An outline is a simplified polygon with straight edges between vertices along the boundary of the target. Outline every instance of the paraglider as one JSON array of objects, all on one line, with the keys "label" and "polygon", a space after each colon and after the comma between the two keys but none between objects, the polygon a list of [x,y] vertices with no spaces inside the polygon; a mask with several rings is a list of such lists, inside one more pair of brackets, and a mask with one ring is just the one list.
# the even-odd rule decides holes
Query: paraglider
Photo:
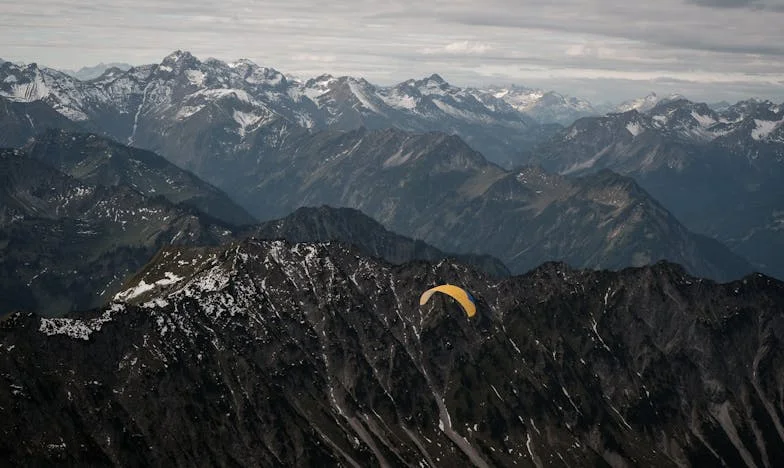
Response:
[{"label": "paraglider", "polygon": [[445,284],[430,289],[424,292],[421,296],[419,301],[420,305],[425,305],[434,293],[439,292],[450,296],[456,300],[462,306],[468,317],[473,317],[476,312],[475,300],[469,292],[462,288],[451,284]]}]

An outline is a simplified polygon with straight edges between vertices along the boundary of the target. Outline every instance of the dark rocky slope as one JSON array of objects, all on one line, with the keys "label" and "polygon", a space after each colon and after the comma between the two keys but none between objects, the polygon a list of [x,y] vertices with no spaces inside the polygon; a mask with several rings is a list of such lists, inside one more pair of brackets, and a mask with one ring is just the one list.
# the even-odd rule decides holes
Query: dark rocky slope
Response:
[{"label": "dark rocky slope", "polygon": [[[315,466],[781,466],[784,462],[784,431],[782,425],[784,382],[784,284],[757,274],[725,285],[697,279],[669,263],[611,273],[573,270],[551,262],[523,276],[497,281],[452,262],[391,265],[365,257],[339,244],[295,244],[251,240],[225,248],[167,249],[130,282],[117,303],[75,319],[44,319],[29,313],[14,314],[0,323],[0,455],[11,464]],[[468,287],[477,299],[479,313],[469,320],[454,302],[440,295],[421,308],[416,301],[422,289],[446,281]]]}]

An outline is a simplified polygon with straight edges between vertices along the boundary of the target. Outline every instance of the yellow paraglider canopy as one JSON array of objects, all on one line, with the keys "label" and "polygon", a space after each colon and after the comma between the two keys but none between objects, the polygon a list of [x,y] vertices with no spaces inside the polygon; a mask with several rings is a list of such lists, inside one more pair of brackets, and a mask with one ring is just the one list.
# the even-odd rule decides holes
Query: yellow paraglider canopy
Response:
[{"label": "yellow paraglider canopy", "polygon": [[430,298],[434,293],[439,292],[446,294],[458,301],[468,316],[469,317],[473,317],[476,312],[476,307],[473,296],[464,289],[454,285],[449,284],[445,284],[430,289],[426,291],[421,295],[419,303],[422,305],[426,304]]}]

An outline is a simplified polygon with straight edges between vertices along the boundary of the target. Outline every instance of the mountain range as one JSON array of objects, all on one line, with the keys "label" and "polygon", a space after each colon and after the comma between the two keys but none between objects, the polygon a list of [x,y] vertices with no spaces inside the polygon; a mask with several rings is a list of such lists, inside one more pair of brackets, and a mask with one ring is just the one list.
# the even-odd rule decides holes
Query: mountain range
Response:
[{"label": "mountain range", "polygon": [[[547,263],[523,276],[494,280],[454,262],[387,264],[337,242],[296,244],[251,239],[218,248],[165,248],[103,308],[55,320],[18,312],[0,321],[0,373],[7,384],[0,386],[0,452],[10,464],[173,464],[331,466],[778,466],[784,463],[781,392],[784,385],[784,283],[756,274],[722,285],[688,276],[680,267],[667,263],[615,272],[574,270],[560,263]],[[421,290],[446,281],[468,288],[476,299],[478,314],[469,320],[457,304],[442,295],[419,307],[417,300]]]},{"label": "mountain range", "polygon": [[[507,263],[513,272],[523,272],[546,260],[561,259],[581,267],[621,268],[666,258],[684,264],[690,272],[727,280],[750,270],[751,266],[684,228],[677,220],[687,220],[686,228],[720,240],[754,262],[754,268],[778,275],[779,254],[768,255],[778,227],[776,178],[763,188],[753,186],[756,175],[779,168],[754,162],[751,174],[735,186],[768,198],[762,202],[754,198],[755,210],[745,210],[748,200],[734,194],[736,216],[754,219],[726,223],[721,217],[725,201],[716,197],[712,170],[723,176],[736,173],[733,160],[709,171],[700,166],[678,182],[679,191],[668,182],[650,182],[649,172],[591,159],[616,138],[638,141],[644,149],[712,144],[726,152],[781,151],[776,124],[780,107],[743,102],[721,112],[671,96],[661,101],[654,95],[630,106],[650,110],[583,118],[551,137],[556,128],[537,124],[518,109],[537,101],[524,97],[535,91],[522,88],[462,89],[450,85],[437,75],[380,88],[360,79],[327,75],[301,82],[246,60],[228,63],[212,59],[201,61],[187,52],[177,51],[158,64],[122,69],[110,68],[99,78],[84,82],[51,69],[5,63],[0,66],[0,88],[9,111],[2,124],[13,130],[14,146],[30,140],[43,128],[76,127],[153,150],[229,194],[257,219],[281,218],[300,206],[328,204],[360,209],[393,231],[425,241],[442,250],[461,253],[489,253]],[[620,190],[636,194],[626,200],[658,199],[640,203],[645,215],[591,199],[576,181],[552,182],[561,186],[520,196],[518,182],[512,182],[509,195],[494,192],[531,168],[504,170],[515,162],[533,163],[569,176],[604,167],[634,177],[646,191],[628,187]],[[526,149],[494,131],[509,131],[540,142],[535,151],[509,152],[510,146]],[[461,230],[473,220],[503,226],[495,233]],[[240,209],[221,218],[232,224],[249,222],[250,217]],[[409,191],[417,181],[438,184],[435,193]],[[502,167],[468,152],[484,146]],[[623,145],[602,155],[618,154],[617,161],[629,161],[629,147]],[[401,193],[379,205],[378,200],[394,182]],[[452,165],[465,157],[469,168],[442,171],[438,164]],[[423,206],[437,207],[437,222],[424,219]],[[684,201],[683,188],[701,185],[702,191]],[[508,219],[522,212],[528,228],[522,229]],[[471,148],[449,139],[443,130],[455,131]],[[442,187],[459,194],[444,203],[432,202],[447,193]],[[661,181],[671,176],[663,166],[680,164],[663,157]],[[204,201],[195,207],[213,216],[224,209],[207,209]],[[591,112],[587,102],[566,99],[578,108]],[[604,176],[608,192],[621,179]],[[415,172],[393,182],[389,175],[411,170]],[[146,176],[140,173],[129,184],[137,187]],[[495,151],[478,141],[485,138],[498,146]],[[448,178],[460,178],[475,186],[461,186]],[[615,227],[630,231],[618,241]],[[628,211],[629,224],[617,217]],[[706,208],[708,198],[721,201]],[[445,151],[459,152],[451,161]],[[58,114],[37,108],[45,104]],[[479,209],[489,202],[494,209]],[[657,131],[661,138],[648,141]],[[602,222],[598,232],[592,222]]]},{"label": "mountain range", "polygon": [[[619,268],[667,259],[681,263],[693,273],[726,281],[751,271],[753,267],[713,240],[692,234],[632,181],[608,172],[577,181],[527,168],[512,173],[490,163],[456,137],[436,133],[417,135],[395,130],[304,133],[265,154],[253,147],[245,159],[202,161],[202,170],[223,178],[233,197],[254,211],[250,215],[213,186],[152,153],[118,144],[97,135],[51,130],[32,138],[22,150],[8,150],[8,164],[24,167],[24,176],[14,176],[20,169],[9,169],[4,228],[5,291],[13,298],[3,311],[25,308],[55,316],[69,310],[99,305],[118,288],[125,277],[150,259],[156,250],[171,243],[214,245],[252,235],[302,241],[340,240],[358,245],[366,254],[380,256],[392,262],[435,259],[453,256],[498,277],[523,272],[551,259],[560,259],[580,267]],[[373,218],[351,210],[301,211],[285,219],[252,225],[253,219],[282,219],[301,206],[352,206]],[[81,204],[69,204],[73,191],[97,194]],[[15,200],[34,200],[17,210]]]},{"label": "mountain range", "polygon": [[246,59],[228,63],[213,59],[201,61],[187,52],[177,51],[162,59],[161,63],[134,67],[128,70],[109,68],[97,79],[82,81],[59,71],[31,64],[23,66],[7,63],[0,65],[0,95],[15,101],[43,101],[70,119],[95,125],[104,133],[119,141],[150,149],[171,158],[177,157],[163,150],[173,135],[203,130],[205,122],[219,119],[225,129],[218,139],[223,146],[243,144],[254,130],[280,119],[302,128],[315,130],[327,127],[342,129],[395,127],[415,132],[436,131],[458,134],[491,158],[508,165],[508,147],[528,147],[553,130],[543,128],[532,119],[492,93],[452,86],[436,74],[419,80],[409,80],[392,87],[377,87],[363,79],[325,75],[302,81],[290,80],[277,70],[259,66]]},{"label": "mountain range", "polygon": [[662,102],[646,112],[633,111],[581,119],[526,154],[522,159],[529,164],[539,164],[547,170],[574,176],[609,169],[632,177],[690,229],[717,239],[753,262],[756,268],[784,278],[784,237],[782,233],[784,209],[784,105],[752,100],[738,103],[718,112],[703,104],[679,99]]},{"label": "mountain range", "polygon": [[77,70],[62,70],[66,73],[80,80],[84,81],[97,78],[103,74],[109,69],[114,68],[124,71],[133,67],[132,65],[122,62],[112,62],[108,64],[102,62],[93,66],[88,66],[82,67]]},{"label": "mountain range", "polygon": [[396,235],[356,210],[325,207],[299,210],[285,218],[258,224],[222,192],[152,153],[124,146],[95,135],[51,130],[31,141],[25,148],[0,151],[0,293],[0,316],[14,310],[34,310],[45,315],[54,315],[101,305],[116,292],[127,277],[147,262],[162,247],[168,245],[215,245],[253,235],[264,238],[317,241],[340,240],[350,243],[364,252],[397,263],[419,259],[432,261],[453,257],[495,276],[509,276],[509,271],[501,261],[486,255],[450,255],[419,241]]},{"label": "mountain range", "polygon": [[493,86],[476,91],[479,95],[487,93],[506,102],[519,111],[533,118],[543,124],[552,124],[569,125],[579,118],[604,114],[606,110],[611,110],[601,106],[595,107],[585,99],[563,95],[554,91],[547,91],[512,85],[508,87]]},{"label": "mountain range", "polygon": [[214,159],[199,162],[203,172],[224,178],[215,182],[260,220],[283,216],[300,206],[325,204],[359,209],[396,233],[422,240],[447,252],[489,254],[502,260],[515,275],[551,259],[562,260],[574,266],[594,268],[621,268],[666,259],[683,264],[693,273],[719,279],[735,278],[752,270],[749,264],[713,240],[691,233],[631,179],[607,172],[578,179],[549,174],[533,166],[509,171],[491,163],[457,137],[438,133],[416,134],[391,129],[373,131],[325,132],[288,139],[277,147],[253,146],[244,157],[225,161]]},{"label": "mountain range", "polygon": [[517,86],[477,88],[459,88],[448,83],[437,74],[419,79],[410,79],[393,86],[376,86],[360,78],[326,75],[301,80],[244,59],[228,63],[214,59],[200,60],[187,52],[177,50],[158,63],[134,67],[99,67],[104,73],[88,80],[75,78],[72,72],[62,72],[34,64],[22,65],[7,63],[0,65],[0,95],[15,101],[44,101],[67,117],[88,125],[90,131],[100,131],[118,140],[153,150],[168,157],[177,157],[168,146],[172,135],[204,130],[205,119],[210,130],[216,127],[214,120],[219,119],[227,134],[221,136],[223,149],[248,139],[247,133],[280,117],[298,126],[313,130],[328,128],[349,130],[361,127],[376,129],[393,127],[415,132],[439,131],[458,135],[491,160],[508,168],[517,162],[510,157],[522,148],[528,148],[579,117],[603,114],[605,106],[595,108],[586,100],[562,95],[555,92]]}]

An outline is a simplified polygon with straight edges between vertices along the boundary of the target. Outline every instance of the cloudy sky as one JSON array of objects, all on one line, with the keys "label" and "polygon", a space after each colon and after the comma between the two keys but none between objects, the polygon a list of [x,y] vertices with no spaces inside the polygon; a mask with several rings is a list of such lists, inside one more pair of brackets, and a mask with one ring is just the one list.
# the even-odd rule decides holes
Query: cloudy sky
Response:
[{"label": "cloudy sky", "polygon": [[677,92],[697,100],[736,100],[755,96],[784,102],[784,0],[659,0],[648,2],[609,0],[337,0],[318,2],[304,0],[262,1],[240,0],[132,0],[97,1],[77,0],[30,0],[0,3],[0,55],[3,59],[73,69],[102,62],[153,63],[176,49],[188,50],[201,59],[213,57],[229,61],[242,57],[304,78],[324,73],[359,75],[381,86],[437,72],[448,81],[459,86],[511,83],[554,90],[599,102],[624,100],[654,91],[661,95]]}]

